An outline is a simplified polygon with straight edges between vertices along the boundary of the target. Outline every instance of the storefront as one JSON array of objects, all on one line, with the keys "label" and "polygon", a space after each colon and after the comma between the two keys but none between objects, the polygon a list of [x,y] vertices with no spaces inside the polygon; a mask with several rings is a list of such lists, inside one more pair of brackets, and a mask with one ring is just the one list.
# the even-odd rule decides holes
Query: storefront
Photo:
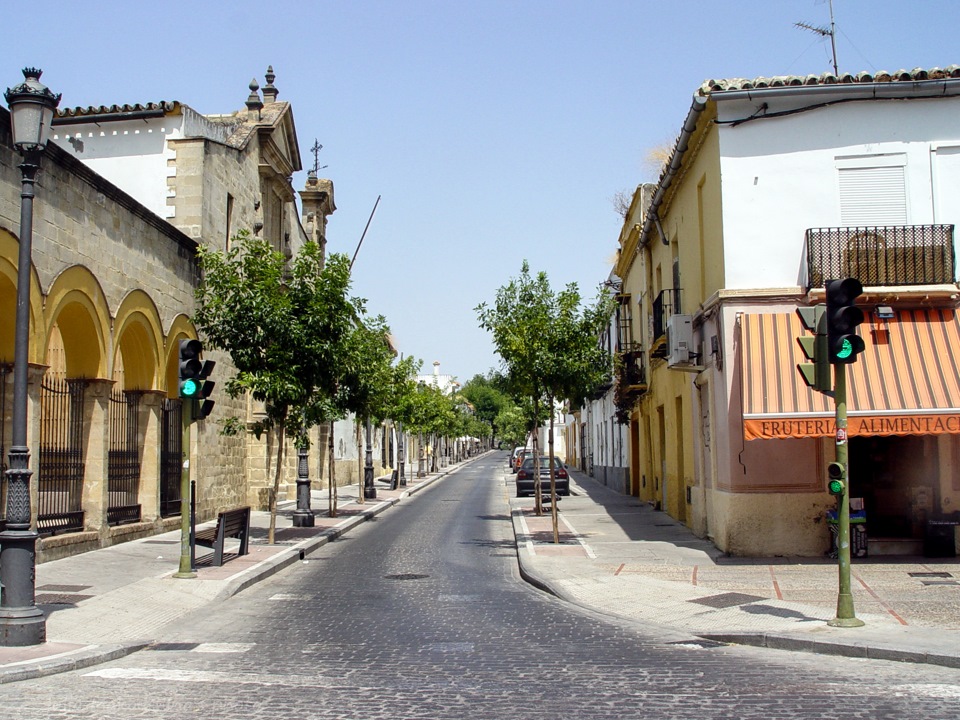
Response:
[{"label": "storefront", "polygon": [[[960,516],[960,474],[953,469],[960,466],[960,320],[953,309],[898,310],[893,317],[882,321],[870,315],[861,328],[867,349],[847,368],[849,480],[852,497],[863,498],[873,554],[914,554],[929,550],[931,526]],[[749,444],[792,438],[837,438],[834,399],[806,387],[795,365],[806,360],[796,340],[805,331],[796,313],[742,314],[741,319],[743,438]],[[830,443],[826,443],[825,461],[831,460]]]}]

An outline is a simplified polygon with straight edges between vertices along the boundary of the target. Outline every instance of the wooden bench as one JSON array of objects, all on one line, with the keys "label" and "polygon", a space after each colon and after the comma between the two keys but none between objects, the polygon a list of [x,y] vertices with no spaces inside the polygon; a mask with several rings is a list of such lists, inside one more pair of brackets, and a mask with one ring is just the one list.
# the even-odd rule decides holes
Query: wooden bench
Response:
[{"label": "wooden bench", "polygon": [[239,539],[240,543],[237,556],[248,554],[248,546],[250,522],[250,507],[246,507],[220,512],[217,518],[217,523],[215,527],[196,531],[194,538],[195,545],[199,545],[213,549],[212,566],[218,567],[223,565],[224,541],[228,538]]}]

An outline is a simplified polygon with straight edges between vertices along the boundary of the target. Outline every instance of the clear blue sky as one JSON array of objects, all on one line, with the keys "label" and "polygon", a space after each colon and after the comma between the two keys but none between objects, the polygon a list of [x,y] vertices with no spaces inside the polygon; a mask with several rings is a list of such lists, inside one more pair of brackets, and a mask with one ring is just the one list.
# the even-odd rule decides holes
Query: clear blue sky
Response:
[{"label": "clear blue sky", "polygon": [[[327,229],[331,250],[353,254],[377,195],[383,197],[354,268],[354,293],[368,299],[371,312],[386,315],[403,353],[423,359],[426,374],[439,359],[442,372],[466,380],[499,364],[486,333],[478,328],[474,306],[491,299],[528,258],[534,271],[545,270],[556,288],[575,281],[588,298],[608,274],[621,223],[610,200],[615,193],[657,178],[644,160],[649,150],[674,140],[697,88],[705,79],[822,72],[831,68],[829,40],[792,26],[797,21],[829,26],[827,0],[544,1],[502,0],[318,0],[284,3],[165,0],[162,4],[111,0],[82,3],[47,0],[23,12],[5,13],[0,82],[6,88],[20,81],[20,68],[31,65],[44,69],[43,82],[63,94],[62,107],[178,100],[206,114],[242,109],[252,76],[262,84],[265,67],[273,64],[281,100],[292,101],[305,170],[313,163],[309,147],[319,139],[321,176],[334,180],[337,209]],[[942,67],[959,62],[960,3],[955,0],[834,0],[840,71]],[[294,178],[296,188],[304,186],[305,171]]]}]

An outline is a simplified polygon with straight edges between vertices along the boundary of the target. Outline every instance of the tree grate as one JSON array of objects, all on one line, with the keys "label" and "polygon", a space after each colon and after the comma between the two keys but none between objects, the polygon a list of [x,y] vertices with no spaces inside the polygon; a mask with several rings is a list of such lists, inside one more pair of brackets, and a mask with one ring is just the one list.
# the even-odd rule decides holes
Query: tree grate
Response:
[{"label": "tree grate", "polygon": [[41,593],[36,595],[35,599],[36,605],[75,605],[79,602],[93,597],[92,595],[88,595],[61,593]]}]

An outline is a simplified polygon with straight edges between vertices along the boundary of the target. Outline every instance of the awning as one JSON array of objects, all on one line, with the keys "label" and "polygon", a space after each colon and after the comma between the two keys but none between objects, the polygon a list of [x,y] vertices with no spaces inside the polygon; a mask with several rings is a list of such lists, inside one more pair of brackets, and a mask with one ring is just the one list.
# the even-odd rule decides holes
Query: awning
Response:
[{"label": "awning", "polygon": [[[860,328],[866,347],[856,363],[847,366],[848,436],[960,434],[960,320],[952,308],[898,311],[893,318],[882,322],[869,314]],[[795,338],[807,332],[795,313],[745,314],[741,317],[741,347],[744,438],[748,440],[773,438],[835,436],[834,400],[807,387],[795,365],[808,361]]]}]

